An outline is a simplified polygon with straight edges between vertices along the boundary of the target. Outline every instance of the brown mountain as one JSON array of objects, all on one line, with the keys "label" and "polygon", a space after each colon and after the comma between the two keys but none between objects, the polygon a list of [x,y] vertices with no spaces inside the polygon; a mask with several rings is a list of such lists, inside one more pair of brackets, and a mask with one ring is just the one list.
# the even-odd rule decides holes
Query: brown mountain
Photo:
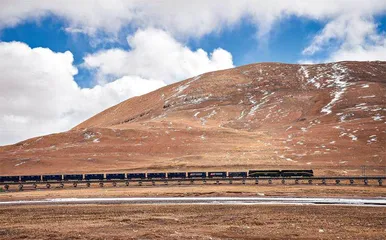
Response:
[{"label": "brown mountain", "polygon": [[225,169],[242,170],[254,168],[313,168],[320,174],[360,174],[360,166],[365,165],[378,167],[386,164],[386,62],[341,62],[325,64],[307,65],[272,63],[253,64],[226,70],[207,73],[165,87],[139,97],[129,99],[98,114],[67,132],[30,139],[14,145],[0,147],[0,174],[125,171],[192,170]]}]

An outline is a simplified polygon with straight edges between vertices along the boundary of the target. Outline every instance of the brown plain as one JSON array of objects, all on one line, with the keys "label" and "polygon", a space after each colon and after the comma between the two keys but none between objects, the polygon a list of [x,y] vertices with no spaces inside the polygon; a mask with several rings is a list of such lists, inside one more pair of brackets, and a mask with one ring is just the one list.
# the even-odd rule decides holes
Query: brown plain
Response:
[{"label": "brown plain", "polygon": [[22,206],[0,207],[0,239],[188,239],[320,239],[384,239],[386,235],[385,227],[386,223],[386,208],[338,206],[263,206],[255,205],[251,206],[215,205],[141,205],[114,204],[110,205],[87,205]]}]

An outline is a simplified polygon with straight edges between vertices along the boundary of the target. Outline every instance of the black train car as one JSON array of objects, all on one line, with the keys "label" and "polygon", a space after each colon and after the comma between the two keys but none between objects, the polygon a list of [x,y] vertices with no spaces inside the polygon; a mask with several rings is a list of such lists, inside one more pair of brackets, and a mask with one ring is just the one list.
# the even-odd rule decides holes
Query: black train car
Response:
[{"label": "black train car", "polygon": [[168,173],[167,174],[168,178],[186,178],[186,172],[170,172]]},{"label": "black train car", "polygon": [[228,172],[228,177],[235,178],[246,178],[248,173],[246,172]]},{"label": "black train car", "polygon": [[166,173],[147,173],[147,177],[148,179],[152,179],[156,178],[158,179],[162,179],[166,178]]},{"label": "black train car", "polygon": [[85,174],[85,180],[104,180],[104,174]]},{"label": "black train car", "polygon": [[43,175],[42,177],[43,181],[62,181],[62,175]]},{"label": "black train car", "polygon": [[226,172],[208,172],[208,178],[226,178],[227,174]]},{"label": "black train car", "polygon": [[206,176],[206,172],[188,172],[188,178],[206,178],[207,174]]},{"label": "black train car", "polygon": [[279,170],[249,170],[248,175],[250,177],[256,177],[254,178],[263,177],[280,177],[281,175],[281,171]]},{"label": "black train car", "polygon": [[0,176],[0,182],[19,182],[19,178],[20,180],[19,176]]},{"label": "black train car", "polygon": [[282,170],[281,172],[281,176],[284,177],[312,177],[313,175],[313,170]]},{"label": "black train car", "polygon": [[67,181],[79,181],[83,180],[83,175],[81,174],[66,174],[68,175],[64,175],[64,180]]},{"label": "black train car", "polygon": [[144,173],[127,173],[127,179],[144,179],[146,178],[146,174]]},{"label": "black train car", "polygon": [[39,175],[28,175],[26,176],[21,176],[20,179],[22,182],[36,182],[41,181],[41,176]]},{"label": "black train car", "polygon": [[109,180],[121,180],[125,179],[125,174],[123,173],[114,173],[110,174],[106,174],[106,179]]}]

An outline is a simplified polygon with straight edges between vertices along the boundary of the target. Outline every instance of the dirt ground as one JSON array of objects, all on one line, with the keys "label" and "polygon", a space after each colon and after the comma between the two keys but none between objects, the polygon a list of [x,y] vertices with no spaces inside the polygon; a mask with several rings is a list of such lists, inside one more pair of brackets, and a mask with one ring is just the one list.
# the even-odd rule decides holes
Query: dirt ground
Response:
[{"label": "dirt ground", "polygon": [[[266,205],[190,205],[186,204],[168,205],[92,204],[88,205],[44,205],[0,206],[0,239],[295,239],[386,239],[386,208],[380,207],[332,206],[322,205],[318,206]],[[114,188],[107,186],[103,188],[79,186],[75,188],[26,190],[21,192],[6,192],[0,193],[0,201],[27,200],[53,198],[84,197],[120,197],[203,196],[260,196],[359,197],[386,197],[386,187],[373,185],[336,186],[332,185],[321,186],[309,185],[245,185],[232,185],[131,186],[127,187],[120,185]]]},{"label": "dirt ground", "polygon": [[291,239],[295,238],[306,239],[386,239],[386,208],[378,207],[309,206],[233,205],[141,205],[115,204],[113,205],[61,205],[39,206],[14,206],[0,207],[0,239],[189,239]]},{"label": "dirt ground", "polygon": [[320,185],[262,185],[245,185],[240,184],[236,185],[205,185],[149,186],[131,186],[127,187],[119,185],[115,188],[107,186],[103,188],[95,187],[87,188],[84,186],[79,186],[76,189],[69,186],[63,189],[49,189],[27,190],[20,192],[4,192],[0,193],[0,201],[28,200],[52,198],[87,197],[159,197],[164,196],[168,197],[211,196],[258,196],[281,197],[285,196],[298,197],[373,197],[386,197],[386,186],[381,186],[371,185],[367,186],[361,185],[348,186],[340,185],[342,186],[328,185],[324,186]]}]

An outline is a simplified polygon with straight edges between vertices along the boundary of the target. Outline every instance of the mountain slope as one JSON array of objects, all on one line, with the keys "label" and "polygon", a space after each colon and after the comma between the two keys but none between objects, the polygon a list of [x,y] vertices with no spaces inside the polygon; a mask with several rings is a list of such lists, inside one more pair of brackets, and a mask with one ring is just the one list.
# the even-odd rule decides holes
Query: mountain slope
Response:
[{"label": "mountain slope", "polygon": [[0,148],[0,174],[6,173],[100,171],[159,169],[165,170],[208,169],[284,168],[295,167],[319,169],[320,173],[349,174],[360,174],[359,165],[382,166],[386,155],[386,78],[386,62],[342,62],[316,65],[305,65],[270,63],[252,64],[232,69],[208,73],[165,87],[139,97],[132,98],[108,109],[80,124],[68,132],[31,139],[18,144]]}]

